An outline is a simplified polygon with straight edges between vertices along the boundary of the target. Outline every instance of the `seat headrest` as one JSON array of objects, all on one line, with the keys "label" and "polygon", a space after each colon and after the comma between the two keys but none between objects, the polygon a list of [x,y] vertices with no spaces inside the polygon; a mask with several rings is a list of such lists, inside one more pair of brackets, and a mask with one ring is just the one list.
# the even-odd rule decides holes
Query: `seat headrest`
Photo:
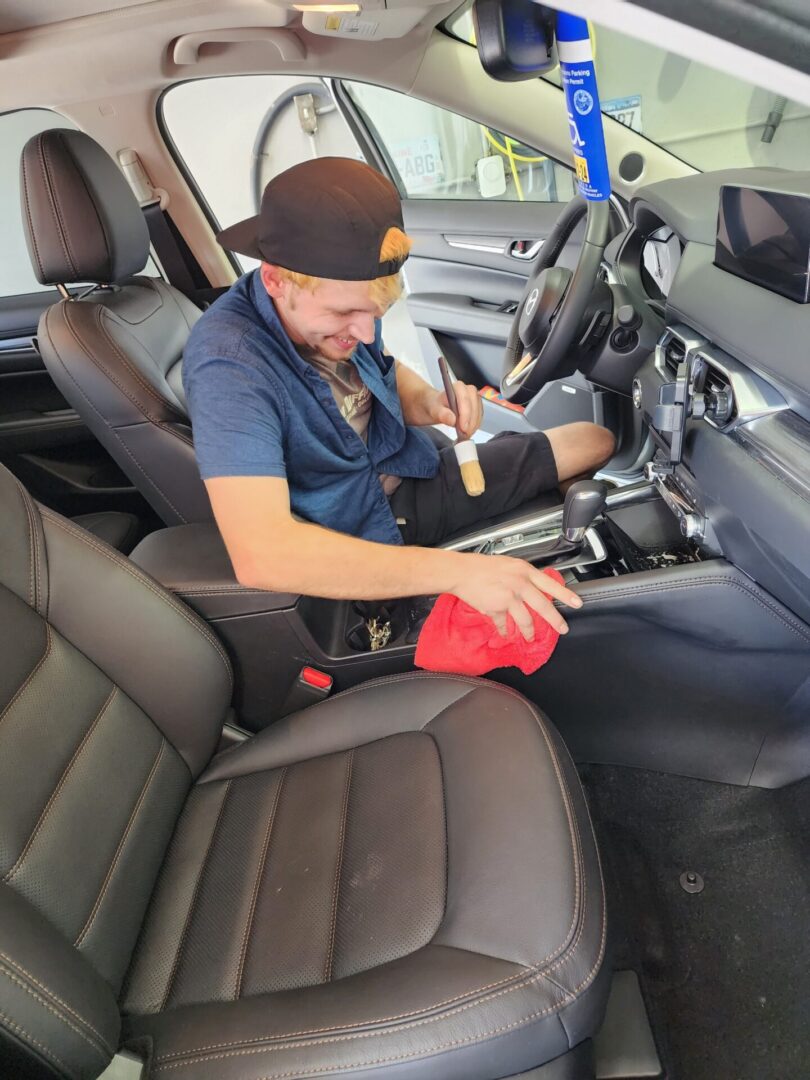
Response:
[{"label": "seat headrest", "polygon": [[149,254],[149,234],[142,211],[117,165],[98,143],[83,132],[66,129],[50,129],[34,136],[24,146],[21,163],[21,188],[23,221],[30,257],[38,281],[44,285],[89,282],[112,284],[143,270]]}]

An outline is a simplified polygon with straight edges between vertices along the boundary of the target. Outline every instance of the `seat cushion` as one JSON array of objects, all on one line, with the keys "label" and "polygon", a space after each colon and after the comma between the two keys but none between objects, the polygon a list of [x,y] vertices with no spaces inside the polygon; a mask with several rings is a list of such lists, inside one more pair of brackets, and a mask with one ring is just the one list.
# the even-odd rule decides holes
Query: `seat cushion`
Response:
[{"label": "seat cushion", "polygon": [[150,1056],[149,1077],[187,1080],[251,1080],[368,1071],[393,1075],[493,1080],[552,1060],[594,1033],[602,1017],[606,985],[599,976],[605,944],[604,903],[598,857],[578,777],[556,732],[535,708],[512,690],[476,679],[414,674],[366,684],[286,719],[215,758],[196,784],[176,830],[157,886],[123,995],[125,1042]]},{"label": "seat cushion", "polygon": [[123,554],[129,554],[140,535],[141,529],[139,519],[134,515],[121,512],[109,511],[80,515],[72,518],[75,524],[92,533]]}]

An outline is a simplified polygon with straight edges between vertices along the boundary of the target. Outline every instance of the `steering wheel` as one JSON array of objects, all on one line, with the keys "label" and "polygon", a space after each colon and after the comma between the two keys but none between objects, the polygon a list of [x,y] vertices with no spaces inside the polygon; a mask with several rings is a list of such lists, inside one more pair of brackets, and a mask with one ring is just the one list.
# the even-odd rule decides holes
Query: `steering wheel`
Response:
[{"label": "steering wheel", "polygon": [[[526,403],[548,382],[571,373],[567,366],[567,354],[576,340],[598,273],[609,234],[610,207],[608,201],[587,201],[578,194],[568,203],[542,247],[513,320],[504,357],[501,391],[505,399],[518,403]],[[555,264],[577,225],[587,213],[585,236],[574,273]]]}]

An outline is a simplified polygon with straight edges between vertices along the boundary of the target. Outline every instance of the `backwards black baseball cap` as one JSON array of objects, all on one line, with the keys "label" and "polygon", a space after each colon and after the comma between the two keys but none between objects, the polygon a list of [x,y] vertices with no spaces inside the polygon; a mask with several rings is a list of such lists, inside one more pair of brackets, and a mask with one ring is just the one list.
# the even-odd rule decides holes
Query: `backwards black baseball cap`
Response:
[{"label": "backwards black baseball cap", "polygon": [[259,214],[229,227],[218,234],[217,241],[226,249],[311,276],[340,280],[370,280],[398,273],[406,259],[380,260],[381,243],[390,227],[403,228],[402,210],[398,192],[392,183],[369,165],[356,160],[337,157],[325,157],[300,163],[276,176],[265,186]]}]

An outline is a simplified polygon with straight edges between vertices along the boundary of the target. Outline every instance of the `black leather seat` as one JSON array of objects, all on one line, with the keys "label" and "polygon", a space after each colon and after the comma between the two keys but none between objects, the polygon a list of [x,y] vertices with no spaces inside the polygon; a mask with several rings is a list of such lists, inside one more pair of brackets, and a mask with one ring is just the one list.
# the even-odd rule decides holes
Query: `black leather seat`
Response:
[{"label": "black leather seat", "polygon": [[125,558],[58,515],[37,506],[8,472],[0,473],[0,1076],[93,1079],[123,1044],[148,1062],[147,1076],[161,1080],[275,1080],[327,1075],[494,1080],[548,1064],[532,1076],[571,1079],[589,1075],[583,1052],[602,1019],[606,990],[604,901],[597,850],[577,774],[557,733],[535,708],[513,691],[482,680],[416,674],[370,683],[288,718],[235,748],[213,756],[232,691],[229,660],[207,625]]},{"label": "black leather seat", "polygon": [[72,521],[124,554],[130,554],[141,534],[142,530],[141,522],[135,515],[116,511],[103,511],[74,516]]},{"label": "black leather seat", "polygon": [[148,260],[150,240],[143,213],[116,164],[95,141],[82,132],[54,128],[30,138],[22,154],[22,197],[25,231],[34,272],[41,283],[60,286],[96,283],[104,287],[57,302],[41,316],[37,341],[46,366],[58,388],[163,521],[170,525],[210,520],[213,514],[197,468],[181,380],[181,355],[191,328],[202,312],[181,293],[161,279],[138,275]]}]

